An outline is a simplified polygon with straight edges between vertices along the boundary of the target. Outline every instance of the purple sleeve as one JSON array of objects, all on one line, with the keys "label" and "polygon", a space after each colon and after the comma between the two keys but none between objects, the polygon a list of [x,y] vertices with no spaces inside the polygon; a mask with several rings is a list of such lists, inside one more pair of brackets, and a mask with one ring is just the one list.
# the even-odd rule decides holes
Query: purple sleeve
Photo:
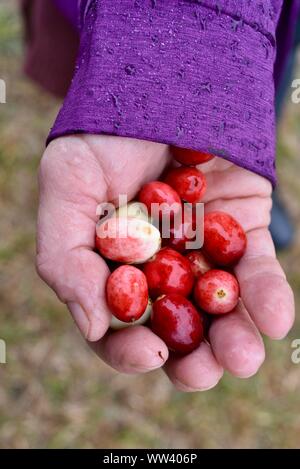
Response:
[{"label": "purple sleeve", "polygon": [[54,4],[61,12],[69,22],[73,25],[75,29],[80,30],[87,10],[92,0],[51,0]]},{"label": "purple sleeve", "polygon": [[76,29],[79,29],[79,4],[80,0],[52,0],[52,1],[56,6]]},{"label": "purple sleeve", "polygon": [[49,137],[48,142],[60,136],[77,133],[109,134],[148,140],[211,152],[268,178],[274,185],[275,175],[274,81],[273,76],[276,28],[283,0],[264,0],[257,2],[230,0],[124,0],[116,2],[109,0],[91,0],[86,11],[77,66],[71,87]]}]

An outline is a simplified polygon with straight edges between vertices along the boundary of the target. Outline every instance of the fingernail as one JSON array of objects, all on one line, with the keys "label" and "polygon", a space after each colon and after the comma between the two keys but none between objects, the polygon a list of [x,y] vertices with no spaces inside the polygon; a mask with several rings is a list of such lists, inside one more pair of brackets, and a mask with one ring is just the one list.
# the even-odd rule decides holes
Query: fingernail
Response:
[{"label": "fingernail", "polygon": [[168,357],[168,355],[159,350],[158,351],[148,347],[144,349],[143,358],[143,360],[147,359],[147,364],[146,366],[142,364],[132,365],[132,368],[136,368],[137,371],[141,372],[145,372],[157,369],[162,367],[166,361]]},{"label": "fingernail", "polygon": [[109,326],[110,321],[108,317],[103,314],[101,315],[94,312],[89,320],[87,313],[78,303],[74,302],[69,302],[68,305],[73,318],[85,339],[92,342],[97,341],[105,334]]},{"label": "fingernail", "polygon": [[67,304],[73,318],[79,329],[85,338],[88,338],[90,327],[90,323],[84,310],[78,303],[72,302],[70,302]]},{"label": "fingernail", "polygon": [[182,382],[177,379],[173,379],[174,386],[175,385],[176,385],[177,389],[183,392],[204,392],[212,389],[218,384],[219,380],[205,387],[191,387]]}]

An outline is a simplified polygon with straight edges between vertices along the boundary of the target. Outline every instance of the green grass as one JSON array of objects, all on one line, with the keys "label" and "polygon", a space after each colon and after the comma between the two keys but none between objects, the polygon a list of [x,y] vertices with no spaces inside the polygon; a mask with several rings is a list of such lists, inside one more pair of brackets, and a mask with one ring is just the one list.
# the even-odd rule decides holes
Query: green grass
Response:
[{"label": "green grass", "polygon": [[0,51],[1,57],[19,53],[21,49],[20,34],[20,23],[17,19],[16,15],[15,10],[6,0],[4,4],[0,5]]}]

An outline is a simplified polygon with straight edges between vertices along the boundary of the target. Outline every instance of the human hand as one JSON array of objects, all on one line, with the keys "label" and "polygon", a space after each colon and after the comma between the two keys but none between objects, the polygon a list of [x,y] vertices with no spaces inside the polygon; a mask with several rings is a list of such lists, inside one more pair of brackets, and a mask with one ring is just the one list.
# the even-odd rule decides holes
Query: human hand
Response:
[{"label": "human hand", "polygon": [[218,158],[201,166],[207,177],[208,189],[205,199],[207,210],[223,210],[233,215],[242,225],[247,232],[248,246],[246,254],[235,269],[241,288],[242,300],[234,312],[215,320],[210,330],[210,345],[204,341],[192,354],[179,358],[170,357],[166,345],[150,329],[140,326],[106,334],[110,321],[110,316],[105,299],[105,283],[110,271],[102,258],[93,251],[95,238],[96,209],[99,203],[107,201],[116,201],[120,194],[127,194],[129,199],[133,198],[143,184],[148,181],[158,179],[169,161],[169,151],[166,145],[118,137],[82,135],[59,138],[49,145],[42,159],[39,172],[40,202],[38,219],[37,268],[40,275],[66,304],[83,335],[98,355],[113,368],[126,373],[145,372],[162,366],[176,387],[185,391],[203,390],[215,386],[226,368],[235,376],[246,377],[255,373],[264,360],[264,346],[258,330],[274,338],[281,338],[287,333],[293,322],[294,312],[293,295],[275,255],[273,244],[267,228],[269,222],[271,203],[271,186],[268,181],[257,175]]}]

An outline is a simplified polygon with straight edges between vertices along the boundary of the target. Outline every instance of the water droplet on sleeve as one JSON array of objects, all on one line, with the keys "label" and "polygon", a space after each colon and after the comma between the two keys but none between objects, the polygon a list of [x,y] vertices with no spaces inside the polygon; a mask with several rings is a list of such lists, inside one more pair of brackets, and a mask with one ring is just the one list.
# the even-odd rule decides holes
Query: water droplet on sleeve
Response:
[{"label": "water droplet on sleeve", "polygon": [[125,66],[125,73],[130,76],[134,76],[136,73],[136,69],[134,65],[133,64],[129,64]]},{"label": "water droplet on sleeve", "polygon": [[246,110],[244,116],[245,121],[248,122],[251,120],[251,112],[248,110]]}]

